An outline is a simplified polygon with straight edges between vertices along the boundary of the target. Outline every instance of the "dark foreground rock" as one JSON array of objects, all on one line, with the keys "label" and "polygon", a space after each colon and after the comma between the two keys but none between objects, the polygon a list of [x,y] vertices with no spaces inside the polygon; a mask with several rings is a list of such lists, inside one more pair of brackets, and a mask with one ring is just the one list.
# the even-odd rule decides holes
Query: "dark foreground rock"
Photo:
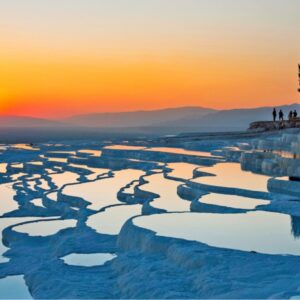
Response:
[{"label": "dark foreground rock", "polygon": [[249,130],[258,131],[268,131],[284,129],[291,128],[300,128],[300,118],[295,118],[289,121],[287,120],[285,121],[278,121],[272,122],[274,121],[260,121],[252,122],[249,127]]}]

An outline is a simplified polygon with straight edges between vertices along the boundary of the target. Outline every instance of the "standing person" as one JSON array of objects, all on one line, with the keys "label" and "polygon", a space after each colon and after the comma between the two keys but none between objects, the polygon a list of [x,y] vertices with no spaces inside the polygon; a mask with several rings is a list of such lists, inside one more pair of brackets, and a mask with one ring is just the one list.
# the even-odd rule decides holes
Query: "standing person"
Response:
[{"label": "standing person", "polygon": [[276,109],[274,108],[272,113],[273,117],[273,121],[275,122],[276,121],[277,113]]},{"label": "standing person", "polygon": [[293,111],[290,111],[289,114],[288,119],[289,117],[289,121],[291,121],[293,117]]},{"label": "standing person", "polygon": [[294,110],[293,115],[294,118],[297,118],[297,114],[298,115],[296,110]]},{"label": "standing person", "polygon": [[279,120],[282,121],[284,120],[284,114],[282,110],[280,110],[279,113]]}]

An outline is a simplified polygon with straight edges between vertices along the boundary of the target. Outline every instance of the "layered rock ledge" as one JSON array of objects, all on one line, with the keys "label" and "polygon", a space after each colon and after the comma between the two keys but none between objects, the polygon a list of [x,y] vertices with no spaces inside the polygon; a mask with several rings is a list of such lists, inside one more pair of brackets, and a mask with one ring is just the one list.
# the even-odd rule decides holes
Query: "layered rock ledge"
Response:
[{"label": "layered rock ledge", "polygon": [[250,123],[249,128],[248,130],[259,131],[270,131],[282,129],[293,128],[300,128],[300,118],[293,118],[292,120],[288,121],[289,120],[281,121],[257,121]]}]

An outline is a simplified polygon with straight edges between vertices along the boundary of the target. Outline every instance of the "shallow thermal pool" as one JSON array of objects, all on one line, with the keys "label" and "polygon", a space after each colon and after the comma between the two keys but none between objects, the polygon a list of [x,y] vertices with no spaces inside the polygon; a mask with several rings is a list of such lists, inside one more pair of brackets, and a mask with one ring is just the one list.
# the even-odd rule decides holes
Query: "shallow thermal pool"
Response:
[{"label": "shallow thermal pool", "polygon": [[28,144],[14,144],[10,147],[23,150],[29,150],[36,151],[40,149],[37,147],[32,146],[34,145]]},{"label": "shallow thermal pool", "polygon": [[219,163],[211,167],[200,167],[198,170],[202,172],[211,173],[217,176],[202,176],[192,180],[194,182],[208,185],[224,187],[231,188],[235,188],[249,190],[264,192],[268,192],[267,187],[267,183],[270,177],[264,175],[256,174],[242,170],[239,163]]},{"label": "shallow thermal pool", "polygon": [[7,165],[9,164],[5,163],[0,163],[0,173],[6,173],[7,171]]},{"label": "shallow thermal pool", "polygon": [[254,251],[267,254],[283,254],[300,255],[300,239],[296,238],[298,229],[298,222],[293,222],[289,215],[277,213],[258,211],[254,211],[243,214],[221,214],[199,213],[182,213],[162,214],[138,217],[133,220],[135,225],[154,231],[160,236],[164,236],[200,242],[214,247],[234,249],[246,251]]},{"label": "shallow thermal pool", "polygon": [[114,172],[114,176],[109,178],[101,179],[96,181],[83,183],[75,185],[68,186],[64,188],[63,193],[67,195],[83,198],[86,201],[92,203],[87,207],[93,210],[98,210],[106,206],[116,204],[120,204],[117,198],[117,194],[120,189],[125,186],[132,181],[137,179],[145,173],[139,170],[129,169],[125,169],[123,170]]},{"label": "shallow thermal pool", "polygon": [[42,178],[43,179],[38,180],[40,181],[37,185],[38,187],[43,189],[46,190],[50,190],[50,185],[49,187],[48,181]]},{"label": "shallow thermal pool", "polygon": [[93,180],[97,179],[97,177],[101,175],[109,172],[110,170],[111,169],[101,168],[97,168],[89,167],[85,165],[81,164],[69,164],[70,167],[80,168],[81,169],[91,171],[92,173],[88,175],[86,175],[86,178],[89,180]]},{"label": "shallow thermal pool", "polygon": [[14,199],[14,197],[16,194],[16,192],[12,189],[12,185],[10,184],[0,184],[0,193],[1,197],[0,206],[0,216],[4,215],[4,214],[18,209],[19,205],[18,204]]},{"label": "shallow thermal pool", "polygon": [[87,221],[87,226],[88,226],[96,230],[98,233],[105,234],[118,235],[124,223],[129,219],[134,216],[141,215],[142,206],[138,204],[135,205],[123,205],[111,207],[108,208],[103,211],[90,216]]},{"label": "shallow thermal pool", "polygon": [[41,198],[38,198],[33,200],[30,202],[36,206],[44,208],[46,207],[44,206]]},{"label": "shallow thermal pool", "polygon": [[187,155],[192,155],[206,157],[216,157],[209,152],[199,151],[188,150],[181,148],[163,147],[154,147],[152,148],[148,148],[144,150],[147,151],[153,151],[160,152],[171,153]]},{"label": "shallow thermal pool", "polygon": [[62,258],[67,265],[82,266],[88,267],[93,266],[99,266],[105,264],[106,262],[111,260],[115,258],[116,256],[115,254],[107,253],[84,253],[86,254],[78,253],[73,253],[71,254],[66,256]]},{"label": "shallow thermal pool", "polygon": [[2,255],[9,249],[3,244],[2,234],[4,229],[15,224],[21,223],[24,222],[37,220],[42,218],[40,217],[18,217],[16,218],[0,218],[0,263],[6,262],[10,260]]},{"label": "shallow thermal pool", "polygon": [[185,200],[179,197],[177,193],[177,188],[182,182],[166,179],[162,173],[158,173],[160,174],[155,174],[145,177],[145,181],[149,182],[139,187],[141,190],[148,191],[159,195],[159,197],[154,199],[150,204],[153,207],[166,210],[167,211],[189,211],[191,202]]},{"label": "shallow thermal pool", "polygon": [[185,180],[193,178],[193,171],[197,168],[199,168],[199,165],[187,163],[180,162],[178,163],[170,163],[166,166],[172,169],[172,171],[168,173],[169,176]]},{"label": "shallow thermal pool", "polygon": [[57,201],[58,193],[59,192],[52,192],[47,194],[47,198],[53,201]]},{"label": "shallow thermal pool", "polygon": [[32,299],[25,282],[23,276],[19,275],[20,276],[11,276],[1,279],[0,280],[0,299]]},{"label": "shallow thermal pool", "polygon": [[50,162],[56,163],[65,164],[68,162],[68,159],[66,158],[50,157],[46,157],[44,158]]},{"label": "shallow thermal pool", "polygon": [[84,149],[78,151],[79,155],[82,154],[90,156],[100,157],[102,152],[101,150]]},{"label": "shallow thermal pool", "polygon": [[125,188],[123,191],[124,193],[129,194],[134,194],[135,190],[136,187],[140,184],[139,180],[135,180],[137,181],[133,181],[129,186],[130,187]]},{"label": "shallow thermal pool", "polygon": [[107,146],[103,149],[107,149],[122,150],[141,150],[145,149],[145,147],[139,146],[123,145],[110,145],[112,146]]},{"label": "shallow thermal pool", "polygon": [[46,236],[55,234],[61,230],[68,228],[74,228],[76,225],[77,221],[72,219],[64,220],[53,220],[49,219],[49,220],[34,222],[14,227],[14,230],[21,233],[26,233],[30,235],[31,236]]},{"label": "shallow thermal pool", "polygon": [[296,159],[300,159],[300,155],[296,153],[286,151],[282,151],[275,150],[271,151],[271,152],[281,157],[285,158]]},{"label": "shallow thermal pool", "polygon": [[54,174],[49,175],[51,179],[52,182],[59,188],[60,188],[66,184],[71,183],[77,183],[80,176],[77,174],[76,173],[67,171],[67,172],[60,173]]},{"label": "shallow thermal pool", "polygon": [[211,193],[203,196],[199,199],[200,204],[201,203],[220,206],[235,208],[242,209],[255,209],[257,206],[262,205],[266,205],[270,203],[270,201],[266,200],[257,199],[240,196],[234,195],[230,195]]}]

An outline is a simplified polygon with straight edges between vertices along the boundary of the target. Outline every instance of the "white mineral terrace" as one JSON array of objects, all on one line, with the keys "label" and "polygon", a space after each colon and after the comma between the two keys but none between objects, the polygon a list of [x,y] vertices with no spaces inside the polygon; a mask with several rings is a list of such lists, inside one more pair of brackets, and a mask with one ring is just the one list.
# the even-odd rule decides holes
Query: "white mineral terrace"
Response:
[{"label": "white mineral terrace", "polygon": [[34,145],[29,144],[1,145],[0,186],[0,299],[163,299],[252,298],[256,299],[269,298],[290,299],[299,295],[300,223],[300,161],[300,134],[296,131],[284,131],[274,134],[240,138],[236,133],[235,139],[227,140],[223,138],[202,140],[182,136],[149,140],[145,138],[112,139],[117,142],[102,140],[90,142],[56,142]]}]

